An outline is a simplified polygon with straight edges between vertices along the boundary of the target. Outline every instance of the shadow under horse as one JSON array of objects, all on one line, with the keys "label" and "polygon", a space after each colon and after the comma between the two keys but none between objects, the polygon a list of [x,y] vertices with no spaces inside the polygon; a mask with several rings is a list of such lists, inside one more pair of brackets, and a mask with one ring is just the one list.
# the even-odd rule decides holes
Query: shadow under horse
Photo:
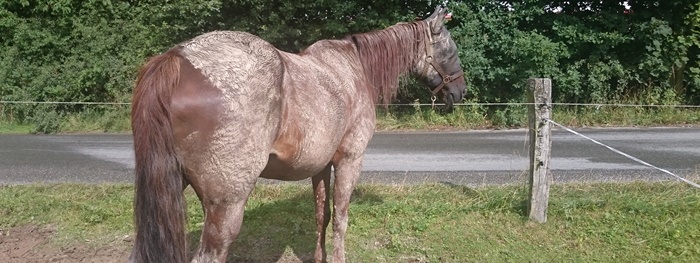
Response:
[{"label": "shadow under horse", "polygon": [[[267,201],[248,208],[244,216],[244,223],[239,234],[234,242],[227,258],[227,262],[263,263],[274,262],[313,262],[316,236],[314,227],[316,223],[314,218],[307,216],[314,211],[313,203],[308,201],[315,199],[311,192],[294,194],[293,196],[272,201]],[[356,188],[353,192],[351,199],[351,204],[377,205],[383,203],[382,198],[364,188]],[[199,229],[188,233],[188,240],[192,248],[196,248],[196,244],[203,231]]]},{"label": "shadow under horse", "polygon": [[[382,30],[351,35],[342,39],[318,41],[297,54],[280,51],[259,37],[244,32],[218,31],[200,35],[150,59],[140,70],[132,101],[132,127],[136,165],[134,210],[136,234],[130,262],[183,262],[188,259],[182,189],[188,185],[192,186],[201,201],[205,216],[199,246],[192,256],[192,262],[224,262],[232,244],[241,230],[245,205],[258,177],[292,181],[312,177],[316,226],[314,262],[326,262],[326,229],[333,218],[333,263],[345,262],[345,237],[348,225],[348,209],[351,194],[359,176],[364,152],[375,130],[375,104],[387,104],[395,97],[400,76],[411,75],[421,80],[450,107],[465,95],[466,85],[456,46],[444,24],[446,9],[438,8],[429,18],[408,23],[400,23]],[[331,172],[333,167],[334,179],[331,204]]]}]

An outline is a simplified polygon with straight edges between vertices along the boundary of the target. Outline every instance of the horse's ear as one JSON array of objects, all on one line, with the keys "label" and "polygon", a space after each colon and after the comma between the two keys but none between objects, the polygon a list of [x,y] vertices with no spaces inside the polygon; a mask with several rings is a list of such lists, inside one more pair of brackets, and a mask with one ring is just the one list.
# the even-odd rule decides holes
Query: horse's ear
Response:
[{"label": "horse's ear", "polygon": [[427,18],[425,19],[428,20],[433,20],[438,17],[438,15],[440,11],[443,8],[439,6],[437,7],[436,7],[435,11]]},{"label": "horse's ear", "polygon": [[441,28],[442,28],[445,18],[446,12],[446,8],[441,8],[443,7],[438,6],[434,12],[427,20],[429,24],[431,27],[431,31],[434,35],[435,34],[439,33]]}]

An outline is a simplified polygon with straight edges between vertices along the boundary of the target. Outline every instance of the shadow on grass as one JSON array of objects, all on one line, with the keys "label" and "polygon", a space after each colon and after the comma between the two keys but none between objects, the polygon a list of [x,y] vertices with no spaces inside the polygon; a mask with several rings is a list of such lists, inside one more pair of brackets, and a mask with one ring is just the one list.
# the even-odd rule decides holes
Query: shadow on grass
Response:
[{"label": "shadow on grass", "polygon": [[[245,213],[241,231],[236,240],[230,248],[227,262],[244,262],[248,263],[277,262],[313,262],[316,240],[316,227],[313,195],[310,186],[308,191],[289,198],[270,201],[249,203]],[[380,204],[383,200],[376,195],[363,189],[356,189],[353,193],[351,202],[365,204]],[[201,228],[188,233],[191,256],[198,247],[202,231]],[[332,219],[327,230],[326,248],[330,259],[332,253]]]}]

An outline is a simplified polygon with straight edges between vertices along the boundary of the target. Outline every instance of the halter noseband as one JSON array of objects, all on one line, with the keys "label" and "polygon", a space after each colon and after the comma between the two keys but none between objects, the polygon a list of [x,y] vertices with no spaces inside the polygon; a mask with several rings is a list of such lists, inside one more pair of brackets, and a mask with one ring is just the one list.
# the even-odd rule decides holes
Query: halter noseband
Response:
[{"label": "halter noseband", "polygon": [[464,72],[460,71],[449,76],[440,65],[434,62],[432,44],[434,44],[432,37],[432,33],[429,25],[426,31],[427,35],[427,40],[424,41],[425,45],[426,53],[426,57],[425,59],[426,63],[423,70],[422,76],[427,76],[428,68],[430,65],[437,72],[442,79],[442,81],[437,87],[432,90],[432,99],[434,102],[436,94],[444,88],[446,84],[451,82],[463,76]]}]

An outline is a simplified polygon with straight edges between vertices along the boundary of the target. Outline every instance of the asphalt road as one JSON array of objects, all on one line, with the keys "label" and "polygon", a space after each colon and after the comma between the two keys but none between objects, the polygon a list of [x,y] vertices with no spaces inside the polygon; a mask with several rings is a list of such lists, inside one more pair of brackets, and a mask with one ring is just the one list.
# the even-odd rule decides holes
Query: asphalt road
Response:
[{"label": "asphalt road", "polygon": [[[409,133],[376,133],[366,152],[362,181],[367,182],[398,184],[424,182],[440,182],[476,186],[486,184],[521,183],[527,181],[526,171],[528,159],[527,130],[503,131],[431,132]],[[0,135],[0,185],[42,182],[82,182],[86,183],[131,182],[133,178],[133,166],[132,137],[127,134],[91,134],[87,135]],[[642,129],[582,129],[578,131],[588,136],[657,166],[671,171],[681,176],[697,177],[700,172],[700,128],[646,128]],[[555,182],[589,181],[670,180],[670,176],[637,163],[565,131],[555,130],[553,136],[551,168]],[[265,183],[277,183],[271,180],[260,180]]]}]

